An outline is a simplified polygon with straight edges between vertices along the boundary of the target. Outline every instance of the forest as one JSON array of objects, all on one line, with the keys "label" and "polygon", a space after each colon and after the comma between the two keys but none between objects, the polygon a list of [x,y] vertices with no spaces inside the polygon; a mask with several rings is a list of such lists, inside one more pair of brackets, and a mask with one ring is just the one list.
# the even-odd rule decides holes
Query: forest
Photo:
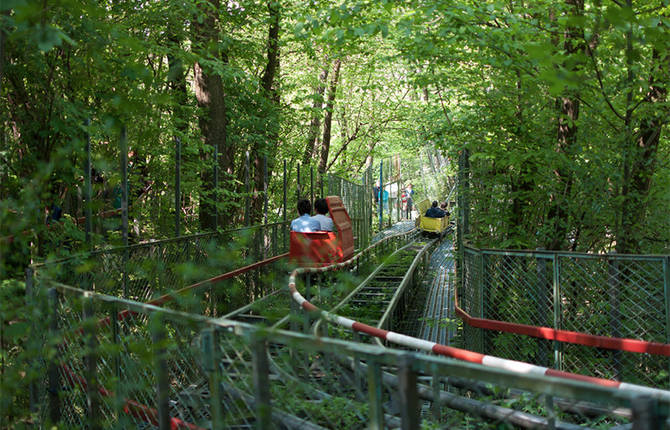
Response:
[{"label": "forest", "polygon": [[[670,68],[669,2],[665,0],[484,0],[249,1],[133,0],[90,2],[78,0],[2,0],[0,11],[0,274],[3,279],[22,273],[28,258],[42,258],[54,252],[54,236],[69,238],[68,253],[86,246],[77,220],[85,214],[84,186],[91,148],[92,213],[98,216],[118,208],[122,169],[129,168],[131,227],[142,238],[170,237],[177,199],[184,234],[261,222],[266,193],[272,209],[279,207],[279,184],[285,162],[292,173],[298,164],[321,179],[326,172],[355,180],[386,157],[416,158],[425,152],[449,161],[449,167],[430,175],[455,177],[459,169],[468,185],[469,241],[480,247],[630,253],[668,253],[670,249],[670,179],[667,96]],[[175,162],[181,163],[179,196],[175,196]],[[96,246],[116,240],[112,237],[96,237]],[[269,190],[262,189],[266,177],[271,178]]]}]

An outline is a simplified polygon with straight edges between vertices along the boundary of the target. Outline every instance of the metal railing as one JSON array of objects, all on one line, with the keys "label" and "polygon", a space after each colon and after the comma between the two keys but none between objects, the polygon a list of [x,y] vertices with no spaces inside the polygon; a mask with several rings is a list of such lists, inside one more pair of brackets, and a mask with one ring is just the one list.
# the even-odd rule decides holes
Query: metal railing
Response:
[{"label": "metal railing", "polygon": [[[111,295],[146,302],[159,296],[183,288],[190,284],[253,262],[262,260],[288,252],[289,222],[281,222],[250,227],[238,228],[220,232],[191,235],[96,251],[61,260],[32,265],[28,271],[28,277],[48,277],[57,281]],[[265,293],[257,290],[256,294]]]},{"label": "metal railing", "polygon": [[536,327],[545,327],[558,340],[524,336],[511,332],[490,331],[464,324],[465,347],[479,352],[531,362],[562,370],[663,388],[670,388],[669,359],[665,351],[670,338],[670,299],[670,256],[604,255],[542,251],[514,251],[479,249],[463,246],[462,269],[458,291],[459,305],[470,317]]},{"label": "metal railing", "polygon": [[575,428],[622,425],[631,421],[657,428],[667,415],[670,400],[662,396],[641,398],[634,392],[529,374],[521,375],[447,359],[343,341],[257,327],[173,311],[41,280],[45,295],[32,296],[31,304],[42,311],[45,318],[36,322],[49,340],[44,355],[49,371],[36,399],[41,425],[57,424],[79,428],[226,428],[237,427],[278,428],[366,428],[481,425],[511,424],[527,428]]}]

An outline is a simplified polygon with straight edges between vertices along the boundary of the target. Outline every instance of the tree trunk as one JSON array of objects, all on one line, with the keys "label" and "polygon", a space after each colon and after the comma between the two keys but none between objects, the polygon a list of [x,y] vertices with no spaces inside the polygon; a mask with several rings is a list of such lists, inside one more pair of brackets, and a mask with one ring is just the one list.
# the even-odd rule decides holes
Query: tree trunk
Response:
[{"label": "tree trunk", "polygon": [[341,62],[339,59],[335,61],[333,68],[333,74],[331,78],[325,112],[323,136],[320,154],[319,171],[321,177],[325,173],[329,154],[331,135],[331,129],[334,105],[339,77]]},{"label": "tree trunk", "polygon": [[279,3],[272,0],[267,3],[270,16],[270,25],[268,34],[267,61],[261,80],[262,91],[271,103],[268,112],[268,128],[266,132],[267,140],[263,143],[255,143],[252,149],[252,156],[254,172],[254,186],[251,206],[251,225],[261,222],[263,214],[263,204],[265,200],[265,177],[270,178],[277,147],[278,127],[279,95],[275,83],[279,68],[279,44],[280,14]]},{"label": "tree trunk", "polygon": [[[657,154],[663,127],[668,115],[668,108],[654,110],[647,116],[642,118],[639,122],[639,131],[637,136],[630,140],[628,152],[627,180],[622,190],[623,203],[622,218],[622,227],[618,236],[616,249],[618,253],[636,253],[641,251],[639,227],[644,225],[648,206],[647,201],[651,187],[651,183],[657,164]],[[650,104],[662,104],[666,102],[667,96],[667,89],[661,84],[668,81],[668,67],[667,62],[670,57],[666,54],[662,58],[658,51],[654,50],[653,57],[657,64],[652,65],[653,69],[649,80],[650,86],[646,99]]]},{"label": "tree trunk", "polygon": [[[579,117],[579,95],[569,92],[565,95],[560,97],[556,101],[558,116],[557,144],[556,151],[563,155],[563,159],[559,159],[555,172],[556,179],[555,190],[552,194],[547,218],[551,224],[551,229],[546,246],[549,250],[560,250],[565,244],[569,227],[569,198],[571,194],[574,178],[570,165],[573,151],[577,138],[577,121]],[[569,57],[584,51],[583,40],[583,29],[576,27],[567,27],[564,36],[563,48]],[[566,4],[570,6],[573,16],[577,17],[583,15],[584,5],[583,0],[566,0]],[[574,69],[578,65],[572,65]]]},{"label": "tree trunk", "polygon": [[327,56],[326,59],[326,65],[322,70],[319,76],[319,82],[313,94],[312,116],[305,145],[305,149],[302,161],[303,166],[309,164],[314,154],[318,141],[318,135],[320,128],[320,124],[322,113],[324,94],[329,71],[329,67],[327,63]]},{"label": "tree trunk", "polygon": [[[204,167],[201,174],[202,184],[200,195],[200,225],[202,230],[210,230],[217,227],[217,215],[218,191],[215,186],[214,168],[217,162],[214,158],[214,154],[218,152],[218,175],[232,174],[234,155],[232,148],[228,148],[227,141],[227,115],[225,103],[225,95],[222,79],[211,66],[196,61],[194,67],[195,93],[198,105],[204,110],[199,119],[199,124],[204,141],[205,147],[210,149],[201,152]],[[219,38],[216,12],[219,8],[221,3],[217,0],[212,0],[211,7],[203,6],[199,11],[205,16],[200,25],[197,19],[193,21],[194,37],[196,44],[194,51],[204,58],[219,58],[225,61],[225,56],[221,51],[206,52],[217,45]]]}]

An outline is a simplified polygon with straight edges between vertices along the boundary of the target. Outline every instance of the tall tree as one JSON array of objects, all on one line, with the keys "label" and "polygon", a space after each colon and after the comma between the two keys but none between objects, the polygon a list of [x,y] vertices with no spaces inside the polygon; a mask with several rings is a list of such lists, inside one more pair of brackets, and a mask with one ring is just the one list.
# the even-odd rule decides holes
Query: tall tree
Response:
[{"label": "tall tree", "polygon": [[261,98],[266,100],[267,111],[264,115],[266,119],[265,138],[262,142],[256,141],[253,146],[252,155],[254,170],[254,188],[251,212],[251,224],[261,221],[263,210],[262,206],[266,196],[265,179],[270,177],[273,169],[275,155],[277,150],[278,140],[280,101],[280,96],[277,83],[277,77],[280,65],[280,47],[279,43],[280,21],[281,14],[279,1],[270,0],[267,4],[269,13],[269,24],[267,42],[266,64],[261,79]]},{"label": "tall tree", "polygon": [[[219,0],[213,0],[209,2],[200,3],[197,10],[198,15],[193,21],[193,27],[194,51],[200,56],[194,67],[195,95],[199,106],[203,110],[199,119],[199,123],[205,147],[201,154],[201,158],[204,164],[201,175],[202,183],[200,194],[200,227],[204,230],[210,230],[217,227],[217,216],[218,190],[215,186],[215,167],[220,178],[224,174],[233,175],[234,153],[227,143],[227,130],[228,118],[225,100],[225,94],[222,77],[219,70],[215,65],[220,65],[227,61],[226,54],[222,51],[218,42],[221,36],[221,29],[219,19],[219,11],[221,5]],[[214,158],[215,153],[219,160]]]},{"label": "tall tree", "polygon": [[326,65],[322,68],[318,78],[318,82],[315,87],[313,95],[312,94],[313,100],[311,110],[311,118],[305,143],[305,148],[302,160],[302,165],[308,165],[312,159],[317,145],[323,111],[324,94],[330,68],[328,62],[328,58],[326,55],[325,61]]},{"label": "tall tree", "polygon": [[325,108],[325,112],[322,143],[321,146],[318,170],[321,176],[325,175],[327,165],[331,139],[331,127],[338,82],[340,73],[341,61],[338,57],[333,64],[333,71],[328,91],[328,96]]}]

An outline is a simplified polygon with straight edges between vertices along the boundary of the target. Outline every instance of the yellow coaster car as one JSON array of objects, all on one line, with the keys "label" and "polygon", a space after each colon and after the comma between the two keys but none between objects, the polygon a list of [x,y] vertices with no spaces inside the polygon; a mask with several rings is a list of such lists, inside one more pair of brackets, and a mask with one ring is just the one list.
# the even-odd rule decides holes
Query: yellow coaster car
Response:
[{"label": "yellow coaster car", "polygon": [[449,217],[447,216],[440,218],[432,218],[424,216],[426,212],[431,206],[431,202],[427,199],[417,203],[417,208],[420,215],[417,221],[418,222],[418,226],[422,231],[441,234],[446,230],[449,225]]}]

